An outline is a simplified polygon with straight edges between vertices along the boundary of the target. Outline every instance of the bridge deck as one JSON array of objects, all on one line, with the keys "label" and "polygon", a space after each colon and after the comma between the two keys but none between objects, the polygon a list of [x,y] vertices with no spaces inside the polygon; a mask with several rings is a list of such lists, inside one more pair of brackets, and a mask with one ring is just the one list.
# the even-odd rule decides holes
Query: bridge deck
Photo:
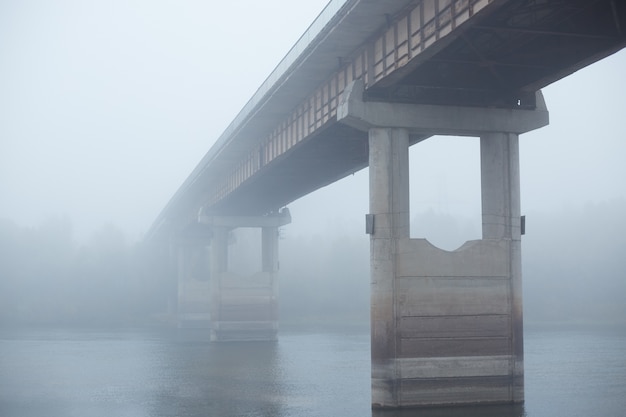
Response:
[{"label": "bridge deck", "polygon": [[470,105],[507,107],[532,106],[535,91],[626,46],[626,2],[606,0],[536,0],[518,1],[456,0],[391,1],[369,0],[335,0],[330,3],[214,145],[160,214],[150,234],[155,234],[194,220],[199,208],[203,206],[216,213],[241,214],[262,214],[275,210],[304,195],[367,166],[367,142],[364,134],[337,123],[335,118],[338,99],[346,85],[359,77],[366,82],[366,99],[449,105]]}]

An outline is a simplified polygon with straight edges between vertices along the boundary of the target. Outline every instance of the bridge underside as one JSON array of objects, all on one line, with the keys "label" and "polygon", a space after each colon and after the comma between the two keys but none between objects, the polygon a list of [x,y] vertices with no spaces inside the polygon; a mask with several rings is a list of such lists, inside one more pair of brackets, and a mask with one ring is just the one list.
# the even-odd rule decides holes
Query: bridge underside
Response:
[{"label": "bridge underside", "polygon": [[[493,2],[503,4],[476,16],[471,23],[460,27],[453,34],[441,38],[424,52],[377,81],[366,85],[363,100],[404,103],[530,109],[535,108],[535,91],[626,46],[626,2],[605,0],[529,0]],[[367,134],[337,123],[335,113],[313,133],[265,166],[219,201],[206,208],[215,213],[258,215],[273,211],[315,190],[366,167],[368,163]],[[422,139],[411,137],[412,142]],[[577,99],[574,91],[571,99]]]},{"label": "bridge underside", "polygon": [[275,211],[293,201],[311,192],[368,166],[368,137],[366,133],[338,123],[329,123],[327,128],[323,129],[315,136],[295,147],[291,150],[288,157],[280,158],[239,187],[224,200],[212,207],[212,211],[234,215],[253,215]]},{"label": "bridge underside", "polygon": [[626,45],[626,3],[622,1],[600,0],[527,0],[503,2],[503,6],[469,26],[437,51],[407,65],[384,79],[368,90],[368,97],[375,99],[406,101],[416,103],[490,106],[507,107],[533,107],[534,92],[578,70],[617,51]]}]

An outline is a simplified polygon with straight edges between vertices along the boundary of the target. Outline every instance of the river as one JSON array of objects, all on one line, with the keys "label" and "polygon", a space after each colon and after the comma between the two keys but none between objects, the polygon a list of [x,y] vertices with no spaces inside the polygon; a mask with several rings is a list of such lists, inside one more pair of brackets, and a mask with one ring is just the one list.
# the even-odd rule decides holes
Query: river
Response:
[{"label": "river", "polygon": [[369,328],[355,326],[335,329],[281,330],[279,342],[208,344],[206,331],[194,329],[111,330],[43,329],[0,330],[0,417],[178,416],[183,417],[212,416],[380,416],[495,417],[596,417],[624,417],[626,413],[626,333],[604,329],[578,330],[525,330],[525,359],[526,403],[522,406],[476,407],[373,413],[370,408]]}]

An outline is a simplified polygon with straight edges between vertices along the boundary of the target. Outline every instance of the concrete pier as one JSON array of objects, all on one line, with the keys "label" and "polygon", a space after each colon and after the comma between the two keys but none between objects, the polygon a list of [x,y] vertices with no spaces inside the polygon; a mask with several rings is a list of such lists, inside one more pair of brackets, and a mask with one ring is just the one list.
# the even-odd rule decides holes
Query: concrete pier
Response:
[{"label": "concrete pier", "polygon": [[[518,135],[548,124],[548,114],[541,94],[537,93],[535,110],[507,109],[419,105],[363,101],[363,85],[358,80],[347,89],[338,109],[338,121],[368,132],[369,140],[371,251],[371,310],[372,406],[376,408],[494,403],[523,403],[523,364],[520,213]],[[436,134],[480,136],[483,221],[483,239],[465,243],[460,249],[450,252],[435,248],[426,239],[410,239],[408,145]]]},{"label": "concrete pier", "polygon": [[[213,235],[210,248],[210,270],[209,293],[211,341],[239,341],[276,340],[278,328],[278,228],[291,222],[289,212],[285,210],[274,216],[250,217],[199,216],[199,221],[213,229]],[[236,274],[229,269],[228,242],[229,232],[240,227],[253,227],[262,229],[261,239],[262,261],[261,270],[250,276],[243,276]]]},{"label": "concrete pier", "polygon": [[209,327],[210,312],[209,303],[209,247],[211,240],[211,231],[200,225],[194,225],[187,228],[177,235],[172,244],[172,250],[176,267],[177,288],[175,304],[176,320],[178,327]]}]

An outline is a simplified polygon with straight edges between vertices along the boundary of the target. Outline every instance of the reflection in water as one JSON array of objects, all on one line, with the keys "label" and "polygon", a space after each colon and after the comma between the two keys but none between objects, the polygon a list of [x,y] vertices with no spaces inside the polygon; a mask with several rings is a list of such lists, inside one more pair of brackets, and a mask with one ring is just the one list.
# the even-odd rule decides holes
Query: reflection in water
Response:
[{"label": "reflection in water", "polygon": [[276,362],[278,343],[210,344],[205,331],[171,331],[155,333],[62,331],[44,330],[0,336],[0,416],[171,416],[245,415],[274,416],[285,414],[280,410],[281,385],[278,378],[280,369]]},{"label": "reflection in water", "polygon": [[0,329],[0,417],[63,416],[175,416],[188,417],[211,416],[282,416],[286,417],[337,416],[410,417],[540,417],[549,415],[622,417],[626,404],[623,394],[626,390],[626,335],[571,332],[526,332],[526,406],[493,406],[372,411],[369,406],[370,388],[369,332],[367,328],[317,332],[282,332],[278,342],[209,344],[207,331],[197,329],[146,331],[64,331],[54,330],[9,332]]},{"label": "reflection in water", "polygon": [[207,334],[199,334],[197,330],[182,330],[177,334],[174,348],[167,346],[158,367],[163,373],[160,378],[165,382],[158,392],[154,392],[153,405],[150,415],[161,416],[179,415],[183,416],[242,415],[273,416],[282,415],[281,402],[276,400],[281,396],[280,374],[277,362],[278,342],[257,342],[208,344]]},{"label": "reflection in water", "polygon": [[372,417],[522,417],[526,416],[523,405],[487,405],[483,406],[459,407],[422,408],[416,409],[406,409],[389,411],[375,410],[372,411]]}]

